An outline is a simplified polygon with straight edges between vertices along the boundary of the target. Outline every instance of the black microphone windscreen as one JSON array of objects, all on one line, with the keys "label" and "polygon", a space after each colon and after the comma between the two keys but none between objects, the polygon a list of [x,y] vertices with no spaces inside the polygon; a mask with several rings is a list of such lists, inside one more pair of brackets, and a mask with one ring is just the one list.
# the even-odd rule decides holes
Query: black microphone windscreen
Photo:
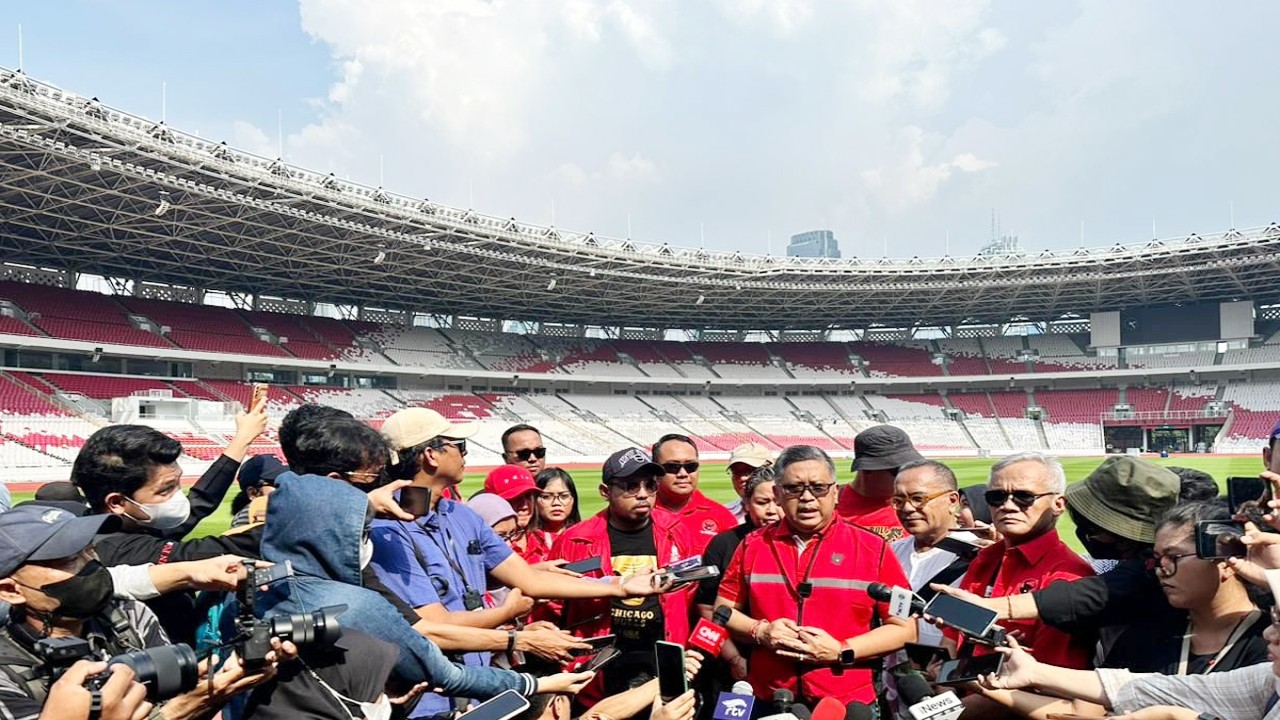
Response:
[{"label": "black microphone windscreen", "polygon": [[913,674],[908,674],[897,678],[897,686],[899,694],[907,706],[913,706],[925,699],[932,696],[932,689],[929,684],[923,677]]},{"label": "black microphone windscreen", "polygon": [[799,703],[793,703],[789,709],[790,713],[795,716],[799,720],[811,720],[812,717],[809,708]]},{"label": "black microphone windscreen", "polygon": [[773,702],[784,705],[789,705],[795,701],[794,693],[784,688],[779,688],[774,691],[773,696]]},{"label": "black microphone windscreen", "polygon": [[845,720],[875,720],[875,714],[869,705],[855,701],[848,704],[845,709]]},{"label": "black microphone windscreen", "polygon": [[892,588],[884,583],[873,582],[868,584],[867,589],[868,595],[873,599],[880,602],[889,602],[891,598]]},{"label": "black microphone windscreen", "polygon": [[726,626],[732,614],[732,608],[726,605],[721,605],[716,607],[713,613],[712,620],[716,625]]}]

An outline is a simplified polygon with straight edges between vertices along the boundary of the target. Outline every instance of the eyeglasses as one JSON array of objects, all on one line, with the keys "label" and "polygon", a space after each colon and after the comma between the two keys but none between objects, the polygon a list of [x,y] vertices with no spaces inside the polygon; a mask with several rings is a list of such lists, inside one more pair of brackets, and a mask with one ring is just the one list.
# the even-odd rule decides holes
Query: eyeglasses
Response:
[{"label": "eyeglasses", "polygon": [[528,462],[531,458],[544,459],[546,454],[546,447],[529,448],[512,451],[509,453],[518,459],[522,462]]},{"label": "eyeglasses", "polygon": [[898,510],[902,509],[909,504],[916,509],[921,509],[926,504],[934,499],[955,491],[949,490],[945,490],[934,494],[928,495],[921,493],[917,493],[905,496],[900,496],[896,495],[890,498],[890,504],[894,509]]},{"label": "eyeglasses", "polygon": [[455,446],[461,456],[466,456],[468,452],[467,447],[467,443],[466,439],[450,440],[441,439],[438,442],[441,447],[436,449],[443,449],[443,446]]},{"label": "eyeglasses", "polygon": [[1053,492],[1041,493],[1034,493],[1023,490],[1010,491],[998,490],[989,490],[984,493],[984,498],[989,507],[996,508],[1002,506],[1010,497],[1018,508],[1025,510],[1031,507],[1040,498],[1058,494]]},{"label": "eyeglasses", "polygon": [[517,529],[506,533],[494,533],[504,542],[509,543],[514,540],[518,539],[524,535],[525,530],[521,529]]},{"label": "eyeglasses", "polygon": [[828,495],[835,486],[835,483],[812,483],[808,484],[781,484],[777,485],[788,498],[801,498],[807,490],[815,498],[822,498]]},{"label": "eyeglasses", "polygon": [[550,504],[557,504],[555,503],[566,504],[572,502],[574,496],[569,492],[562,492],[560,493],[540,493],[537,497],[538,500]]},{"label": "eyeglasses", "polygon": [[608,481],[609,485],[622,491],[623,496],[633,496],[638,494],[642,488],[646,492],[652,493],[657,491],[658,487],[658,481],[654,478],[646,478],[642,479],[628,479],[612,480]]},{"label": "eyeglasses", "polygon": [[385,469],[377,471],[351,471],[344,473],[349,482],[353,478],[363,478],[357,482],[364,484],[374,483],[378,485],[384,485],[390,482],[390,478],[385,474]]},{"label": "eyeglasses", "polygon": [[1155,566],[1157,574],[1165,578],[1170,578],[1176,574],[1179,560],[1186,557],[1196,556],[1196,552],[1186,552],[1188,553],[1170,554],[1158,554],[1154,556]]},{"label": "eyeglasses", "polygon": [[683,469],[685,473],[690,474],[699,471],[700,463],[695,461],[681,463],[675,462],[663,463],[662,467],[667,474],[676,475]]}]

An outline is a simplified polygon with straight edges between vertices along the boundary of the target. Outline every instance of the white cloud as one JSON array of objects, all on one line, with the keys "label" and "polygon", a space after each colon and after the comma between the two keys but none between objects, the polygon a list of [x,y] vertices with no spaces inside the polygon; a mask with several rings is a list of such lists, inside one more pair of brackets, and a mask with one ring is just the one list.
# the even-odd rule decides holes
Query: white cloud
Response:
[{"label": "white cloud", "polygon": [[229,144],[237,148],[263,157],[274,158],[278,155],[278,144],[272,141],[263,130],[249,122],[238,120],[232,124],[233,132],[232,138]]},{"label": "white cloud", "polygon": [[628,157],[620,153],[612,153],[608,160],[608,173],[613,179],[626,182],[651,182],[657,180],[659,176],[658,170],[653,161],[638,154],[634,154]]},{"label": "white cloud", "polygon": [[955,172],[974,173],[994,167],[994,162],[980,159],[971,153],[959,153],[950,162],[931,163],[926,160],[928,139],[920,127],[910,126],[901,130],[893,151],[894,157],[890,164],[861,172],[861,178],[866,188],[890,212],[898,212],[930,201]]}]

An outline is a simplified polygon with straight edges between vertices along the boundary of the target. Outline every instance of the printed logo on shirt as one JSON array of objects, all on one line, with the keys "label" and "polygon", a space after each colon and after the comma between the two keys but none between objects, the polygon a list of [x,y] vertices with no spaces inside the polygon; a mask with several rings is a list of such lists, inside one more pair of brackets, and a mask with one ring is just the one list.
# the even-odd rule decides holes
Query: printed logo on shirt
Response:
[{"label": "printed logo on shirt", "polygon": [[886,526],[868,525],[862,527],[875,533],[887,542],[892,542],[905,537],[905,530],[899,526]]},{"label": "printed logo on shirt", "polygon": [[[657,568],[657,558],[652,555],[640,556],[623,555],[611,557],[611,561],[615,574],[625,576],[637,572]],[[643,604],[646,598],[642,597],[620,599],[622,604],[633,607],[637,607]]]},{"label": "printed logo on shirt", "polygon": [[844,555],[840,553],[834,553],[831,558],[833,565],[840,565],[844,559]]},{"label": "printed logo on shirt", "polygon": [[717,526],[713,520],[708,519],[703,521],[702,530],[702,534],[709,535],[714,535],[718,534],[718,530]]}]

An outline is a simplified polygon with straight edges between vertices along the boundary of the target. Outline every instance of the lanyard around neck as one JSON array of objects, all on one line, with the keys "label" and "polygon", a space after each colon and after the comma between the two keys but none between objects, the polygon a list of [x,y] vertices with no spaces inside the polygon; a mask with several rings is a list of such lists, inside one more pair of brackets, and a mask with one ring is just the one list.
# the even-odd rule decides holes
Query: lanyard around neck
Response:
[{"label": "lanyard around neck", "polygon": [[[1262,612],[1255,607],[1239,620],[1223,646],[1209,663],[1205,671],[1206,674],[1212,671],[1257,620]],[[1191,622],[1189,618],[1187,626],[1187,632],[1183,635],[1178,668],[1176,674],[1180,676],[1187,674],[1189,662],[1192,633]]]}]

